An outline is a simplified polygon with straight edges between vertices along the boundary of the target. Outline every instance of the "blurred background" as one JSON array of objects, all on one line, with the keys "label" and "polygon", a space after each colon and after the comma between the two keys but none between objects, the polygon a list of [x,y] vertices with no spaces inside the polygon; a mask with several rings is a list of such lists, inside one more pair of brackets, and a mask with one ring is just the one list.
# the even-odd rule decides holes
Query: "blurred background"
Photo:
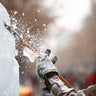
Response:
[{"label": "blurred background", "polygon": [[[88,87],[89,85],[96,84],[96,32],[96,1],[94,0],[0,0],[0,2],[4,4],[4,5],[7,9],[10,15],[11,20],[13,28],[28,42],[29,42],[32,47],[33,47],[41,53],[48,48],[52,50],[52,56],[55,55],[59,58],[58,59],[56,66],[57,66],[59,71],[64,77],[67,80],[71,83],[74,88],[78,89],[82,89]],[[20,86],[21,84],[20,96],[43,96],[42,93],[43,82],[38,76],[36,72],[36,69],[35,64],[30,61],[28,57],[24,56],[24,47],[20,42],[16,42],[16,48],[18,49],[18,53],[16,57],[19,63],[20,69]],[[23,95],[23,94],[27,94],[28,95]]]}]

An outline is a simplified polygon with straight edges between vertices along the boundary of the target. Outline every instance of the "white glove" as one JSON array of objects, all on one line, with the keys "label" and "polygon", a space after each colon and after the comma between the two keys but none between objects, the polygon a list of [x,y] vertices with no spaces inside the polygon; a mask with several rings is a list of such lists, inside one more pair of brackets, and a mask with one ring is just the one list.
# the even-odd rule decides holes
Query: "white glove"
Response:
[{"label": "white glove", "polygon": [[[36,62],[36,67],[38,74],[40,77],[40,78],[45,79],[45,75],[49,73],[53,72],[57,74],[58,74],[58,71],[55,65],[54,64],[54,60],[52,59],[50,59],[49,55],[50,53],[47,54],[47,53],[49,50],[48,48],[42,58],[39,58]],[[50,52],[51,52],[51,51],[50,50]]]}]

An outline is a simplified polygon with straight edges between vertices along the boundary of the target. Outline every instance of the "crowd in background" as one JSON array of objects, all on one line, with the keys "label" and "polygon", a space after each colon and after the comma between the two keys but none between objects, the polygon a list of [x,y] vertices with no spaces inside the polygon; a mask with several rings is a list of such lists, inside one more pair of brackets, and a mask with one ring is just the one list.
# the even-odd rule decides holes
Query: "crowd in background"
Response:
[{"label": "crowd in background", "polygon": [[[86,88],[91,85],[96,84],[96,69],[94,70],[92,70],[94,71],[88,74],[83,70],[82,72],[78,72],[74,73],[75,72],[70,71],[64,74],[63,75],[65,79],[69,81],[72,86],[77,89],[82,89]],[[87,75],[86,76],[86,74],[87,74]]]}]

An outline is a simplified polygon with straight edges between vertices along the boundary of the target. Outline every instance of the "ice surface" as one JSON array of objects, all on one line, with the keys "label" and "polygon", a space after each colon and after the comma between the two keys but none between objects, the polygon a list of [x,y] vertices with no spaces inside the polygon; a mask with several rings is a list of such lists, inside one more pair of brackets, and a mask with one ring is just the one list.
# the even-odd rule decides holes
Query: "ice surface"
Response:
[{"label": "ice surface", "polygon": [[4,6],[0,3],[0,18],[2,18],[3,22],[9,25],[10,25],[10,21],[8,12],[7,11]]},{"label": "ice surface", "polygon": [[[10,24],[10,21],[9,16],[6,10],[0,2],[0,96],[10,96],[9,92],[10,94],[10,91],[13,95],[14,96],[18,96],[19,82],[18,83],[19,78],[18,73],[19,75],[18,70],[18,65],[15,59],[15,40],[14,38],[8,31],[5,27],[4,24],[4,22],[8,24]],[[6,94],[7,95],[3,95],[3,92],[4,91],[5,93],[4,94]],[[14,87],[15,85],[16,83],[16,88]]]}]

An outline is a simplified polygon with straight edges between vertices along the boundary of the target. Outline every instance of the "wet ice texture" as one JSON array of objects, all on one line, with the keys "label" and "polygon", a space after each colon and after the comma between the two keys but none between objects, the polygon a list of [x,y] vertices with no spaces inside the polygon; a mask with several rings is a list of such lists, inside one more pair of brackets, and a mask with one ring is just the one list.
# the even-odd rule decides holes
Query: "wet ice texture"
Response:
[{"label": "wet ice texture", "polygon": [[[19,88],[18,89],[19,85],[18,78],[19,78],[18,73],[18,67],[17,63],[15,59],[15,42],[14,38],[8,31],[5,27],[4,24],[4,22],[8,24],[10,24],[10,21],[9,16],[6,10],[0,2],[0,96],[5,96],[4,94],[6,94],[6,96],[9,96],[8,94],[11,92],[11,94],[13,94],[15,96],[14,94],[18,95],[17,94],[19,93],[17,92]],[[14,88],[14,87],[16,83],[16,88]],[[4,90],[4,93],[3,92]]]},{"label": "wet ice texture", "polygon": [[9,14],[8,14],[6,9],[5,9],[1,3],[0,4],[0,17],[4,23],[8,24],[9,26],[10,24]]}]

